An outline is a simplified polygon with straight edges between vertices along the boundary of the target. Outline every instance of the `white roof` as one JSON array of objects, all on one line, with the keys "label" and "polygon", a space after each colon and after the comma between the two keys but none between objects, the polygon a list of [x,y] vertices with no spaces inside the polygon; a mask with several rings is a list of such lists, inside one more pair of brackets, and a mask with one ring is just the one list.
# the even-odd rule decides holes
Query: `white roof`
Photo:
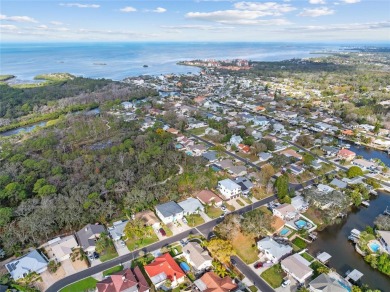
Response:
[{"label": "white roof", "polygon": [[239,185],[230,179],[224,179],[226,180],[219,181],[219,184],[225,188],[226,189],[230,190],[241,189],[240,185]]},{"label": "white roof", "polygon": [[28,274],[32,272],[36,272],[39,273],[44,271],[47,267],[47,261],[37,250],[33,250],[33,251],[25,255],[20,258],[9,263],[5,265],[7,269],[11,275],[11,277],[15,280],[23,278]]},{"label": "white roof", "polygon": [[62,238],[57,238],[60,240],[53,240],[49,242],[49,245],[55,258],[60,259],[66,255],[70,255],[72,253],[72,249],[78,246],[74,236],[70,235]]},{"label": "white roof", "polygon": [[323,253],[320,253],[317,257],[318,260],[323,263],[327,262],[331,257],[331,255],[325,252],[321,252]]},{"label": "white roof", "polygon": [[378,230],[377,232],[388,245],[390,245],[390,231],[384,231]]},{"label": "white roof", "polygon": [[185,213],[193,213],[197,212],[198,208],[199,210],[203,210],[204,208],[202,204],[195,198],[189,198],[177,204],[183,209]]}]

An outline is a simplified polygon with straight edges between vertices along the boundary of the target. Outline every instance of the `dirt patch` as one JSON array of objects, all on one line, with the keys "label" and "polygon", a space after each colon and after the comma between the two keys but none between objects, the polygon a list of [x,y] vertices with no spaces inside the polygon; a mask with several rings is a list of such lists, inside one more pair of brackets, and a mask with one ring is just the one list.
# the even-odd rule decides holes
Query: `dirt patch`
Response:
[{"label": "dirt patch", "polygon": [[66,275],[65,270],[62,268],[64,267],[59,267],[55,273],[51,273],[48,271],[46,271],[41,274],[42,282],[37,282],[36,285],[40,286],[40,289],[44,288],[41,291],[47,290],[46,289],[59,280],[65,277]]},{"label": "dirt patch", "polygon": [[84,270],[84,269],[88,268],[88,267],[87,263],[83,260],[74,259],[76,260],[71,262],[73,267],[76,271]]}]

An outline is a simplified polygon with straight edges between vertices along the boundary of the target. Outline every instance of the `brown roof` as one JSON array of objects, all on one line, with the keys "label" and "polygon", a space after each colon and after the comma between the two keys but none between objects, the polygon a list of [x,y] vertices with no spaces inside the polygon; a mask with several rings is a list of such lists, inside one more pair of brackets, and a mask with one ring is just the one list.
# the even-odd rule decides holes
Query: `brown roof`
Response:
[{"label": "brown roof", "polygon": [[298,154],[295,150],[291,149],[287,149],[283,151],[280,153],[288,157],[290,157],[290,156],[294,157],[298,159],[302,159],[302,155]]},{"label": "brown roof", "polygon": [[223,278],[218,277],[214,272],[206,272],[200,279],[207,287],[207,289],[202,291],[209,292],[226,292],[231,291],[237,288],[237,285],[233,283],[232,279],[231,278],[227,276]]},{"label": "brown roof", "polygon": [[216,194],[209,190],[203,190],[196,194],[196,196],[199,200],[205,204],[216,203],[222,202],[222,199],[216,195]]},{"label": "brown roof", "polygon": [[150,226],[156,223],[160,223],[160,222],[156,215],[150,210],[146,210],[135,214],[135,218],[138,219],[140,219],[144,221],[146,225]]}]

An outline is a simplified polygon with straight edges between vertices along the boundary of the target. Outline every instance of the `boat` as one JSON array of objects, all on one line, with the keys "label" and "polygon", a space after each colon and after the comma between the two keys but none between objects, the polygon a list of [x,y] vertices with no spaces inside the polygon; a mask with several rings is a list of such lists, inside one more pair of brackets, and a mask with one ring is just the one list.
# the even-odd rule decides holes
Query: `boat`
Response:
[{"label": "boat", "polygon": [[143,65],[144,68],[147,68],[149,66],[147,65]]},{"label": "boat", "polygon": [[352,229],[350,235],[351,237],[355,237],[355,238],[359,239],[361,231],[360,233],[360,231],[356,229]]},{"label": "boat", "polygon": [[349,240],[356,244],[357,243],[359,242],[359,239],[351,235],[349,237],[348,235],[348,240]]},{"label": "boat", "polygon": [[363,200],[361,204],[366,207],[369,207],[370,205],[370,203],[366,200],[364,200],[364,202]]},{"label": "boat", "polygon": [[390,210],[388,210],[388,205],[383,213],[385,215],[386,215],[390,216]]}]

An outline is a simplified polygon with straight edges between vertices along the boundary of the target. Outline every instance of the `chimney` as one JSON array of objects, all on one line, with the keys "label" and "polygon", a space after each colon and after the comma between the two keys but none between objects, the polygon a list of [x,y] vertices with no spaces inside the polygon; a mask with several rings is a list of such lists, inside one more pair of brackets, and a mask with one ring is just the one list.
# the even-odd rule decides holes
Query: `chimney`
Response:
[{"label": "chimney", "polygon": [[174,282],[176,285],[177,278],[176,277],[176,273],[174,273]]},{"label": "chimney", "polygon": [[125,281],[126,277],[125,279],[125,275],[122,275],[122,281]]}]

